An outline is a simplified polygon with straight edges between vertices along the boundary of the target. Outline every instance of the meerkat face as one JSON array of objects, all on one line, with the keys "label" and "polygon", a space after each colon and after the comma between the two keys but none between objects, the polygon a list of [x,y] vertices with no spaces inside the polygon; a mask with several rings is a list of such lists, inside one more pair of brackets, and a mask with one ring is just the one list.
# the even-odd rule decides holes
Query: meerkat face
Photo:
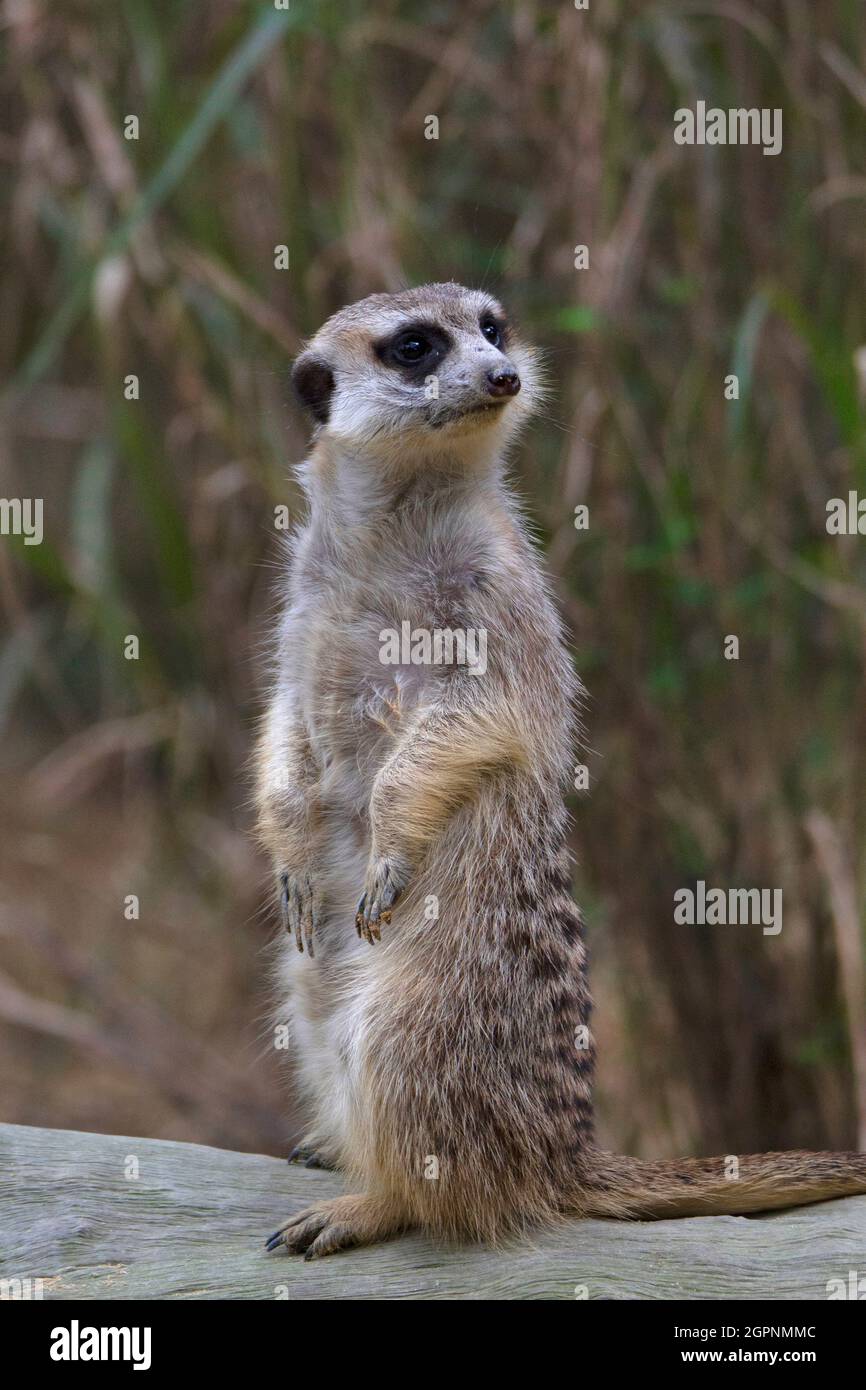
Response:
[{"label": "meerkat face", "polygon": [[408,451],[459,453],[485,443],[500,449],[530,413],[540,391],[535,352],[519,341],[498,302],[485,292],[469,290],[455,284],[435,284],[395,294],[374,295],[338,312],[316,334],[294,366],[293,380],[297,394],[317,422],[320,432],[351,448],[405,458]]}]

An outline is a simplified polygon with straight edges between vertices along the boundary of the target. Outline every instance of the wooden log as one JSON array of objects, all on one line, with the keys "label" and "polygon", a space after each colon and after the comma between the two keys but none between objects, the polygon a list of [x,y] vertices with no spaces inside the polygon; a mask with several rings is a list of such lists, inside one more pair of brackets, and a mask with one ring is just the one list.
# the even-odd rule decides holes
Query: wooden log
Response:
[{"label": "wooden log", "polygon": [[759,1217],[713,1217],[645,1223],[601,1221],[570,1222],[497,1251],[476,1247],[442,1248],[417,1235],[307,1263],[282,1251],[269,1255],[263,1249],[264,1238],[302,1205],[345,1190],[339,1175],[289,1165],[283,1160],[183,1143],[0,1124],[0,1280],[41,1279],[45,1299],[575,1299],[827,1299],[829,1280],[848,1280],[849,1270],[866,1271],[866,1197],[851,1198]]}]

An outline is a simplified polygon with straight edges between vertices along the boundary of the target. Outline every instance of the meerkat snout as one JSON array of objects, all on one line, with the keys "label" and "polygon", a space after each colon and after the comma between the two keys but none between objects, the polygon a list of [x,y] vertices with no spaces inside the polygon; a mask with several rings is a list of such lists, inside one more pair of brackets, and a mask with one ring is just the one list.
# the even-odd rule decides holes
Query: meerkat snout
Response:
[{"label": "meerkat snout", "polygon": [[316,423],[319,433],[352,453],[399,459],[401,470],[426,456],[456,451],[461,457],[504,447],[532,410],[540,391],[535,351],[519,339],[500,304],[490,294],[446,282],[390,294],[373,295],[336,313],[316,334],[294,365],[293,381],[297,395]]},{"label": "meerkat snout", "polygon": [[496,397],[513,397],[520,391],[521,385],[519,376],[510,364],[499,368],[488,370],[487,375],[487,391],[489,395]]}]

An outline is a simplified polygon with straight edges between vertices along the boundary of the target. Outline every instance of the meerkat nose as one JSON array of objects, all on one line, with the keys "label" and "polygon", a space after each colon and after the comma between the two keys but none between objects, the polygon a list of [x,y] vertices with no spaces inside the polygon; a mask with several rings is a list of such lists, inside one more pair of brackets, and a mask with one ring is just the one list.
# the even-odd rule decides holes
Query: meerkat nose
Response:
[{"label": "meerkat nose", "polygon": [[509,397],[514,396],[520,391],[521,383],[517,372],[511,367],[501,367],[487,371],[487,390],[490,395],[496,397]]}]

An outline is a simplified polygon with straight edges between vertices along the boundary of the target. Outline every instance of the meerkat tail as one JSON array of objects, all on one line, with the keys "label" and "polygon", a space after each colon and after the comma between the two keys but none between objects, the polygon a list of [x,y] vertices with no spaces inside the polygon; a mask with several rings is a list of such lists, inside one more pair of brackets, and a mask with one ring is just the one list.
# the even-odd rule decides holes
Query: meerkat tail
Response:
[{"label": "meerkat tail", "polygon": [[644,1161],[598,1150],[594,1155],[579,1198],[582,1216],[605,1216],[623,1219],[659,1219],[718,1214],[738,1214],[799,1206],[866,1192],[866,1153],[801,1151],[665,1161]]}]

